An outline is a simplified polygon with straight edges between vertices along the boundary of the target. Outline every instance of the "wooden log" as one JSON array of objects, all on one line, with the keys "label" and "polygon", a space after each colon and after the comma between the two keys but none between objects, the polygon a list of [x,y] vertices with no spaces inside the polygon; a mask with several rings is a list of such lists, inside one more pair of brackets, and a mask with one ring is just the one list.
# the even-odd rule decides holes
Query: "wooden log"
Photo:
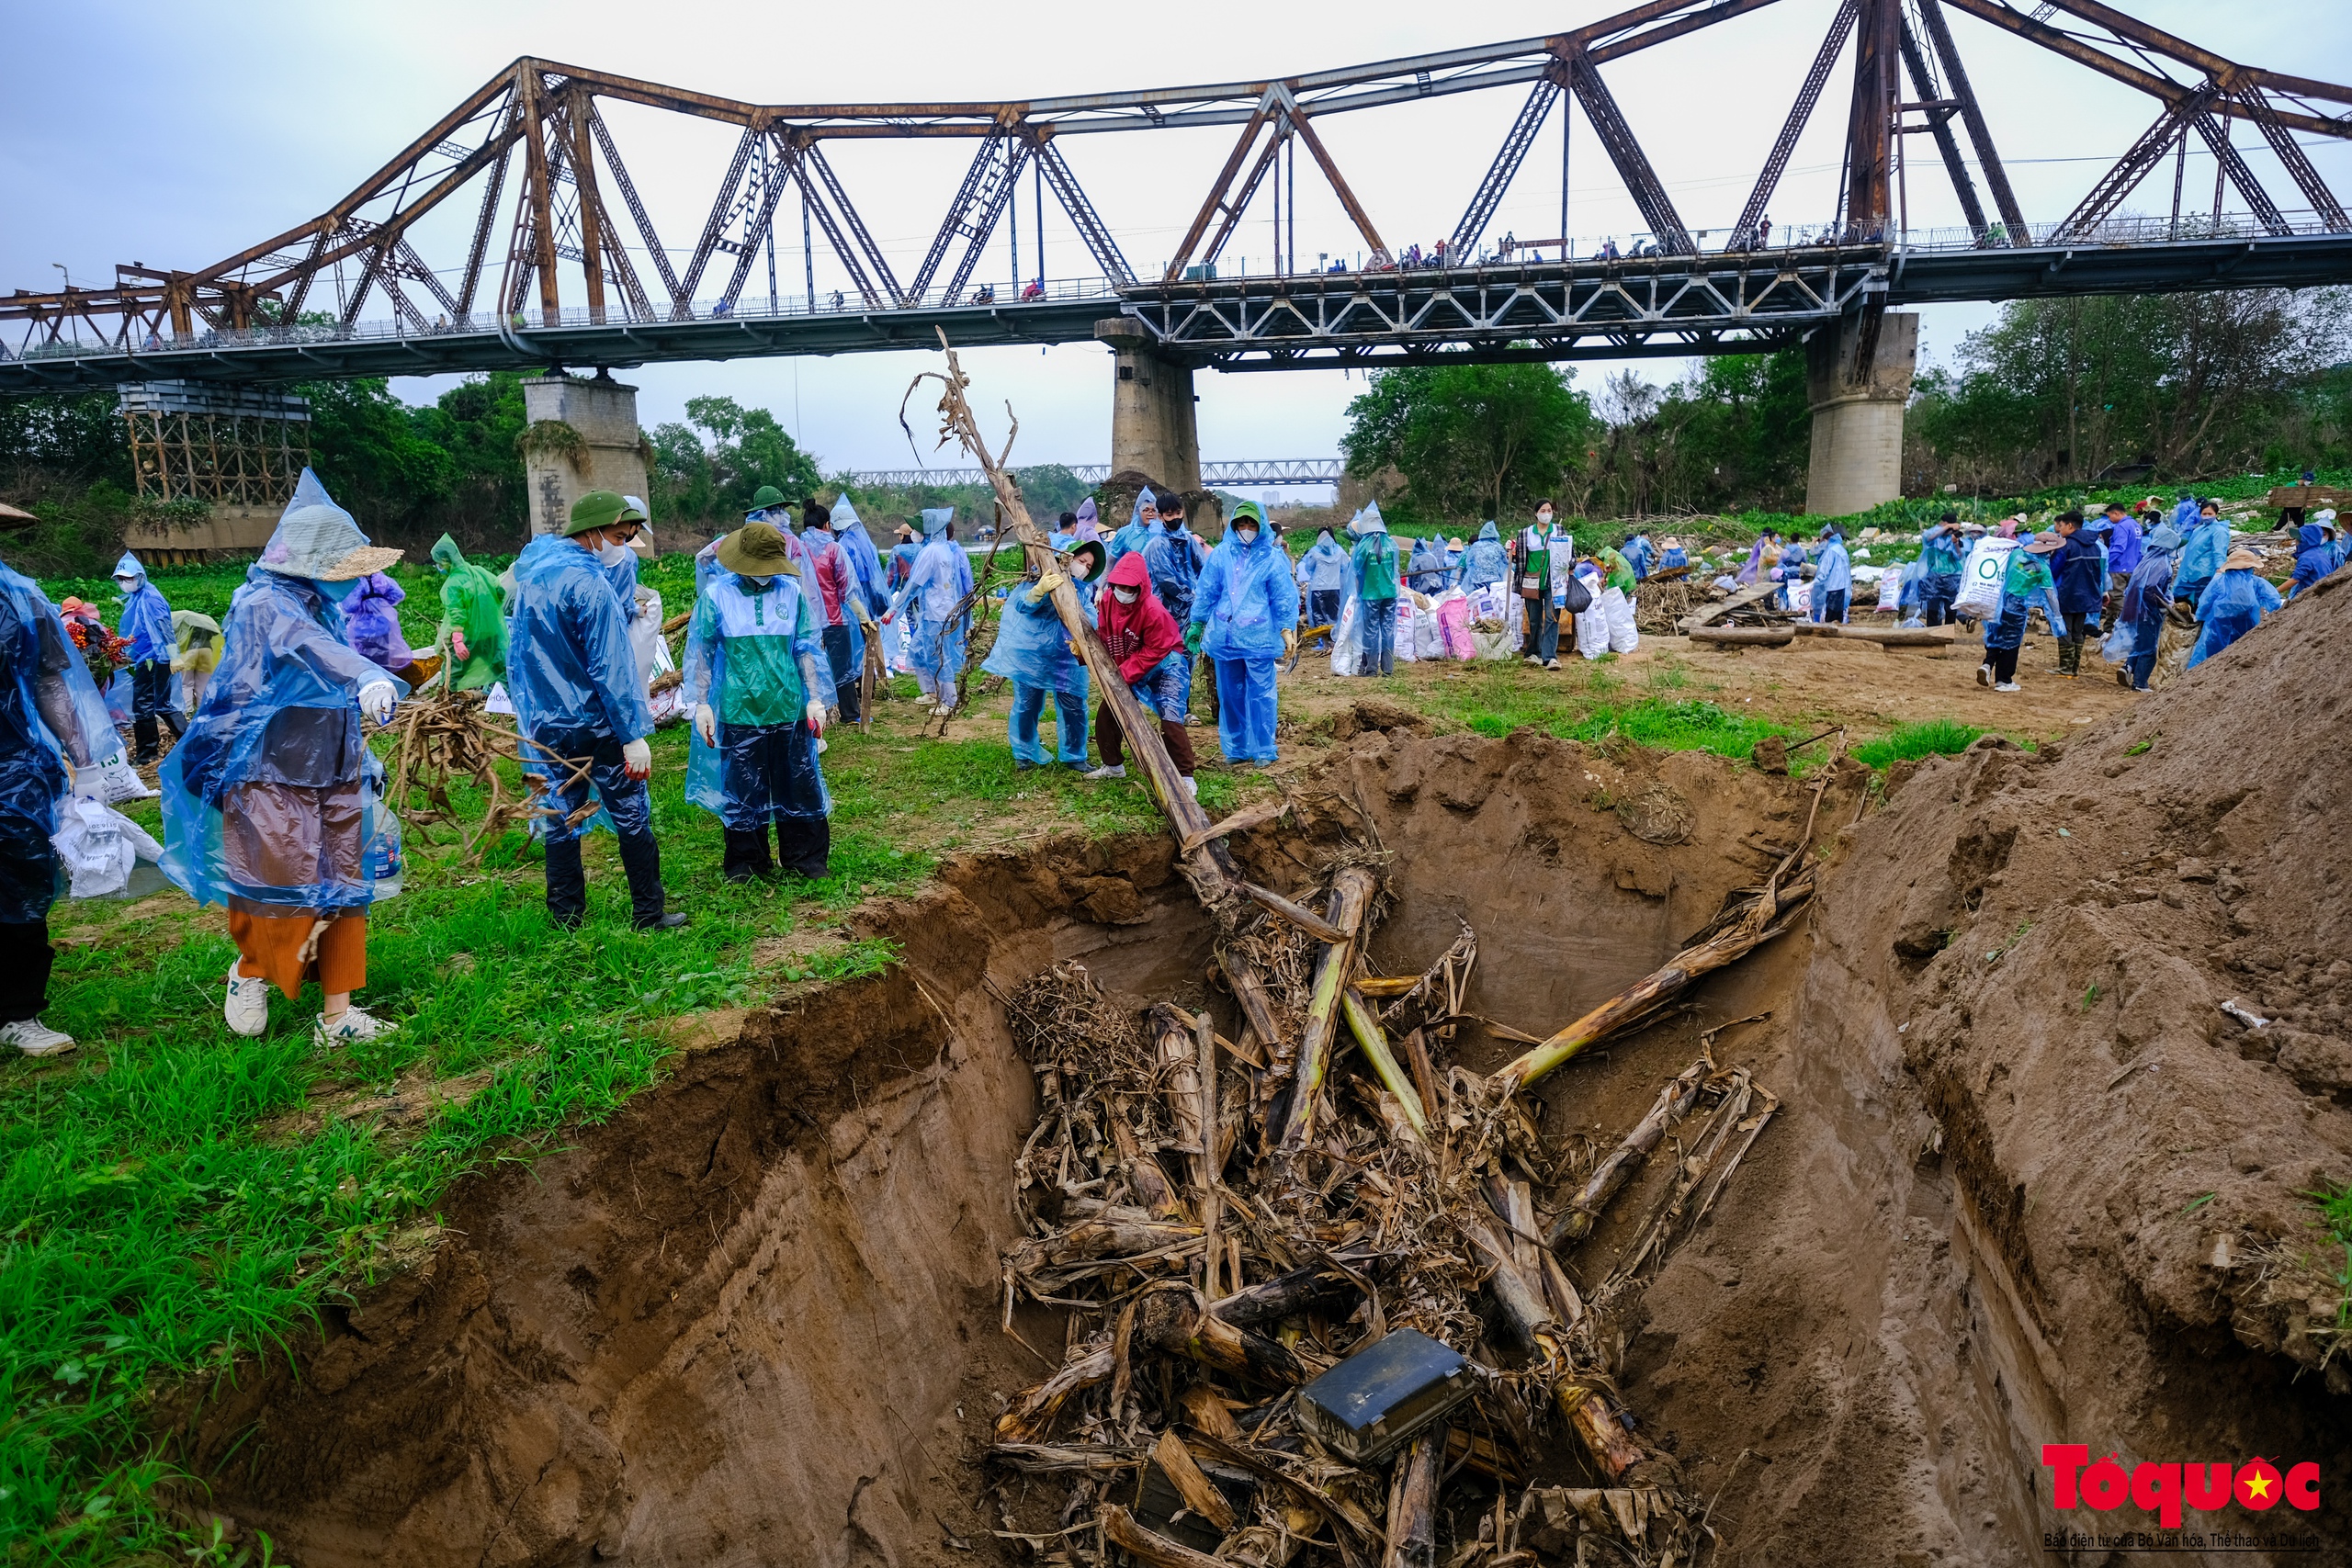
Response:
[{"label": "wooden log", "polygon": [[1148,1568],[1228,1568],[1227,1564],[1150,1530],[1135,1520],[1125,1508],[1116,1504],[1104,1504],[1099,1517],[1105,1538]]},{"label": "wooden log", "polygon": [[1685,1116],[1695,1102],[1712,1065],[1704,1056],[1667,1084],[1647,1113],[1592,1172],[1546,1233],[1547,1246],[1556,1248],[1581,1241],[1592,1232],[1600,1212],[1660,1141],[1667,1128]]},{"label": "wooden log", "polygon": [[1154,1461],[1182,1498],[1187,1508],[1223,1532],[1232,1532],[1238,1521],[1230,1503],[1202,1471],[1196,1460],[1172,1427],[1162,1433],[1151,1454]]},{"label": "wooden log", "polygon": [[1664,966],[1615,995],[1502,1068],[1493,1080],[1507,1094],[1527,1087],[1596,1042],[1649,1014],[1697,979],[1740,958],[1763,941],[1777,917],[1812,886],[1808,875],[1782,889],[1776,883],[1752,900],[1745,914],[1709,938],[1683,950]]},{"label": "wooden log", "polygon": [[1441,1461],[1447,1448],[1449,1433],[1442,1426],[1426,1430],[1410,1440],[1394,1466],[1386,1527],[1386,1547],[1381,1568],[1436,1568],[1437,1551],[1435,1509]]},{"label": "wooden log", "polygon": [[[1127,738],[1127,747],[1181,847],[1210,826],[1209,818],[1182,784],[1155,722],[1148,722],[1066,575],[1050,592],[1052,604],[1102,702]],[[1022,547],[1027,567],[1041,576],[1057,569],[1057,557],[1032,519],[1011,472],[983,437],[966,394],[969,382],[944,331],[937,333],[947,365],[941,380],[942,440],[956,438],[986,471],[996,498],[1002,531]],[[1245,881],[1223,840],[1212,837],[1180,853],[1183,869],[1202,904],[1228,933],[1238,917],[1238,903]],[[1260,976],[1246,960],[1228,954],[1220,959],[1238,1003],[1271,1054],[1280,1043],[1272,1007]]]},{"label": "wooden log", "polygon": [[1695,628],[1686,634],[1692,641],[1726,646],[1748,646],[1769,648],[1783,648],[1792,643],[1796,634],[1788,627],[1708,627]]},{"label": "wooden log", "polygon": [[1302,1043],[1293,1075],[1291,1095],[1276,1145],[1283,1152],[1295,1152],[1312,1134],[1316,1106],[1332,1054],[1331,1046],[1342,1005],[1341,993],[1353,964],[1358,937],[1377,885],[1368,870],[1351,865],[1335,875],[1329,898],[1329,926],[1336,933],[1320,950]]},{"label": "wooden log", "polygon": [[1349,1028],[1383,1084],[1398,1101],[1414,1134],[1425,1144],[1429,1134],[1429,1119],[1420,1094],[1390,1049],[1384,1030],[1362,999],[1350,988],[1341,1002]]},{"label": "wooden log", "polygon": [[1739,589],[1724,599],[1703,606],[1682,618],[1677,625],[1677,629],[1687,636],[1698,628],[1707,626],[1732,611],[1750,605],[1776,594],[1781,584],[1766,581]]},{"label": "wooden log", "polygon": [[1340,943],[1349,940],[1349,932],[1341,926],[1266,888],[1244,882],[1240,891],[1262,907],[1319,941],[1329,943]]},{"label": "wooden log", "polygon": [[1220,1238],[1223,1205],[1221,1178],[1226,1145],[1223,1135],[1214,1031],[1204,1010],[1195,1022],[1194,1047],[1200,1065],[1195,1100],[1197,1118],[1201,1126],[1202,1148],[1193,1164],[1199,1213],[1206,1243],[1204,1248],[1204,1292],[1213,1299],[1221,1293],[1219,1283],[1223,1249]]},{"label": "wooden log", "polygon": [[1227,818],[1187,836],[1182,842],[1179,853],[1189,853],[1214,839],[1230,836],[1275,820],[1288,811],[1291,804],[1286,796],[1244,807]]}]

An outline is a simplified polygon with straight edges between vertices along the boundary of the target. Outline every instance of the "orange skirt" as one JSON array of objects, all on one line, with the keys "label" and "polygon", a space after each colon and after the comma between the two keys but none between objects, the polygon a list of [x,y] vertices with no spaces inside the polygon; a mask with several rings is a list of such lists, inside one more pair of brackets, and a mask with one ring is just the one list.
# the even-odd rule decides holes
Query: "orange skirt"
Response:
[{"label": "orange skirt", "polygon": [[311,913],[268,917],[231,908],[228,928],[241,953],[240,976],[266,978],[289,998],[299,995],[306,980],[316,979],[327,995],[353,991],[365,987],[367,924],[364,913],[347,914],[330,921],[320,936],[313,958],[306,961],[301,955],[317,919]]}]

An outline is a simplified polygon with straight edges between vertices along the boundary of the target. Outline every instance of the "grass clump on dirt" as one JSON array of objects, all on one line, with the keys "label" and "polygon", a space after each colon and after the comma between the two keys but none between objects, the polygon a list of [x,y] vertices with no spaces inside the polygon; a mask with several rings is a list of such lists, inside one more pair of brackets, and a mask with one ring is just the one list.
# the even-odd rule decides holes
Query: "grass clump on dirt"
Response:
[{"label": "grass clump on dirt", "polygon": [[1923,759],[1928,756],[1957,754],[1963,751],[1985,732],[1979,728],[1947,717],[1902,725],[1884,735],[1854,746],[1850,755],[1873,768],[1883,770],[1896,761]]}]

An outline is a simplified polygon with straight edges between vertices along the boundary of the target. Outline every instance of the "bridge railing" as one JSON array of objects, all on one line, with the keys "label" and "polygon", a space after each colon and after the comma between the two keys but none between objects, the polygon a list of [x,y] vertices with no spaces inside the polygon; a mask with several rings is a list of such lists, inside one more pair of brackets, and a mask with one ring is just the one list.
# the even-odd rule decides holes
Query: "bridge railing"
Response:
[{"label": "bridge railing", "polygon": [[[2282,211],[2275,226],[2247,213],[2121,216],[2078,227],[2061,220],[2012,235],[2001,225],[1915,229],[1843,224],[1774,226],[1769,243],[1730,252],[1698,231],[1696,258],[1876,248],[1912,253],[1958,253],[2033,247],[2140,247],[2221,240],[2258,240],[2338,232],[2315,210]],[[1103,277],[1035,282],[1022,288],[988,284],[875,301],[846,291],[707,301],[638,314],[623,305],[596,310],[575,306],[549,313],[535,306],[508,315],[503,326],[525,336],[545,331],[664,323],[782,321],[902,312],[1063,305],[1092,300],[1112,308],[1127,293],[1154,290],[1155,282],[1125,291]],[[424,316],[421,308],[413,314],[347,324],[330,319],[231,329],[204,326],[184,335],[153,331],[141,338],[93,340],[77,336],[84,323],[74,320],[58,341],[0,345],[0,359],[35,360],[91,355],[413,340],[502,332],[497,312]],[[1466,262],[1431,251],[1358,274],[1356,255],[1326,260],[1329,274],[1380,276],[1482,268],[1556,265],[1562,241],[1500,243]],[[1662,253],[1654,235],[1633,234],[1568,239],[1566,251],[1574,263],[1656,261],[1661,267],[1686,265],[1684,258]],[[1318,275],[1313,270],[1248,271],[1246,256],[1232,269],[1198,269],[1222,284]]]}]

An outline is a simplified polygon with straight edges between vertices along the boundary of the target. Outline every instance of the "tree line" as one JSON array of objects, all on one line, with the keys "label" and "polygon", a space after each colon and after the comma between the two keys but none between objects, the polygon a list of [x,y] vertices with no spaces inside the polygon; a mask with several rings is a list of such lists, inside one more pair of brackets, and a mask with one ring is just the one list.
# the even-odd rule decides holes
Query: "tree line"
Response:
[{"label": "tree line", "polygon": [[[2018,495],[2058,485],[2145,479],[2157,484],[2246,472],[2283,473],[2352,466],[2352,364],[2346,363],[2352,291],[2326,288],[2012,301],[1991,325],[1962,339],[1951,363],[1919,374],[1906,418],[1904,489],[1907,494]],[[1801,511],[1811,441],[1804,352],[1797,347],[1766,355],[1710,357],[1680,379],[1661,386],[1624,369],[1586,391],[1570,366],[1430,364],[1379,372],[1349,408],[1342,445],[1351,473],[1364,479],[1392,473],[1404,486],[1383,508],[1409,527],[1458,527],[1521,514],[1546,496],[1573,514],[1609,516]]]}]

